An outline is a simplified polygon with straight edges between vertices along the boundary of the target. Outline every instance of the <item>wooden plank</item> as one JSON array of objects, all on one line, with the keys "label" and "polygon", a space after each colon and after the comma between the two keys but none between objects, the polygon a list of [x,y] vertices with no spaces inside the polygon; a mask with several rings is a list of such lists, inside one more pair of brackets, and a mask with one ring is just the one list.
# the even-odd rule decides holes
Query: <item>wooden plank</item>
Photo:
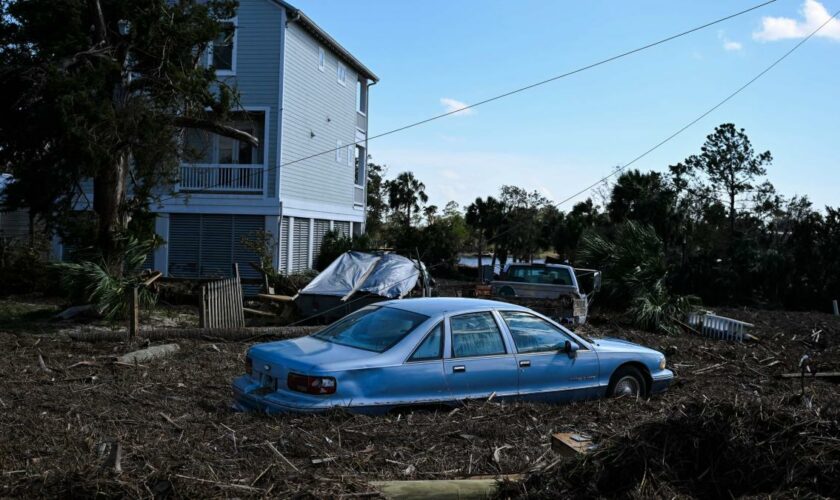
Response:
[{"label": "wooden plank", "polygon": [[128,333],[129,341],[136,339],[139,328],[139,288],[135,285],[129,292],[129,316]]},{"label": "wooden plank", "polygon": [[[815,372],[813,373],[805,373],[804,376],[806,378],[819,378],[840,379],[840,372]],[[779,376],[782,378],[799,378],[803,377],[803,373],[784,373]]]},{"label": "wooden plank", "polygon": [[206,315],[207,311],[206,296],[206,285],[200,285],[199,308],[199,328],[207,328],[207,320]]},{"label": "wooden plank", "polygon": [[267,317],[276,317],[276,315],[272,313],[259,310],[250,308],[243,307],[243,313],[246,313],[251,314],[256,316]]},{"label": "wooden plank", "polygon": [[551,439],[551,448],[562,455],[571,457],[580,454],[587,454],[594,450],[597,445],[593,444],[589,436],[577,433],[564,432],[552,434]]},{"label": "wooden plank", "polygon": [[291,302],[294,300],[292,296],[282,295],[264,294],[260,293],[262,294],[258,294],[258,298],[269,301],[278,302]]}]

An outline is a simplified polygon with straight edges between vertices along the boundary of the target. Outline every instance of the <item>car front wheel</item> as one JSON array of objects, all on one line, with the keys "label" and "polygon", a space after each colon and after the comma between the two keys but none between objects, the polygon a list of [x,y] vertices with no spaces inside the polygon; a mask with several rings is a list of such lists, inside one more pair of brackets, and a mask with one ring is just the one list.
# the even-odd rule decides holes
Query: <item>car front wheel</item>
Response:
[{"label": "car front wheel", "polygon": [[629,397],[636,398],[646,394],[646,386],[645,379],[637,368],[630,366],[625,366],[618,369],[614,374],[611,380],[608,390],[609,397]]}]

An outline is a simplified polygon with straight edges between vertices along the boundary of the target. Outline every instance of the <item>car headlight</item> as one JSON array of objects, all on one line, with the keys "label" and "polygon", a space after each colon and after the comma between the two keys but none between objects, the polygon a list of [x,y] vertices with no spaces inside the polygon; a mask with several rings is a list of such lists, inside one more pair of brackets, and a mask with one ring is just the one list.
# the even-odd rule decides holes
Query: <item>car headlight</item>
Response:
[{"label": "car headlight", "polygon": [[662,357],[659,363],[659,368],[660,370],[664,370],[666,366],[666,358],[664,357]]}]

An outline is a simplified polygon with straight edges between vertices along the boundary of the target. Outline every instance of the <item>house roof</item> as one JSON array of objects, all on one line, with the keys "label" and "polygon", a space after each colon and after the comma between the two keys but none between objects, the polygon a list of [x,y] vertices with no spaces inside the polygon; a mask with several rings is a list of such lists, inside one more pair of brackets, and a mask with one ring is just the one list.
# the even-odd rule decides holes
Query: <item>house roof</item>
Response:
[{"label": "house roof", "polygon": [[379,81],[378,77],[326,32],[300,10],[283,0],[271,0],[284,7],[289,13],[289,21],[298,23],[317,39],[335,53],[346,63],[363,76],[375,82]]}]

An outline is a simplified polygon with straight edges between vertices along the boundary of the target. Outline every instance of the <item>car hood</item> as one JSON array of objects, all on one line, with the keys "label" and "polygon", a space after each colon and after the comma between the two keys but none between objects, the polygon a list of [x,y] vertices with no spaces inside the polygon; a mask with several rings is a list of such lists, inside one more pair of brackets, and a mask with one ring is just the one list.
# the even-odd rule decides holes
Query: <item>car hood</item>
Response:
[{"label": "car hood", "polygon": [[595,338],[592,343],[596,351],[609,352],[632,352],[652,354],[658,354],[658,351],[625,340],[614,338]]},{"label": "car hood", "polygon": [[291,369],[300,370],[310,370],[306,373],[318,373],[333,370],[345,369],[349,367],[362,367],[367,365],[378,353],[336,344],[308,336],[294,339],[254,345],[249,351],[249,355],[256,361],[282,365]]}]

